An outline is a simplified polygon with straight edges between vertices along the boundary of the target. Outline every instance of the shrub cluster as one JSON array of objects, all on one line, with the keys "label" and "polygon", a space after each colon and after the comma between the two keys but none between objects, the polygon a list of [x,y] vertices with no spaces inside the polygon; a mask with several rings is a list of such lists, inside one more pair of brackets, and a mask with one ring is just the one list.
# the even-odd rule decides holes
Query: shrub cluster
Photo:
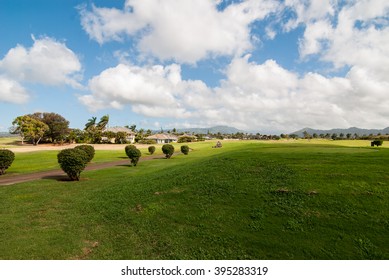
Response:
[{"label": "shrub cluster", "polygon": [[162,151],[165,155],[167,159],[171,158],[172,154],[173,156],[174,150],[174,146],[170,144],[164,144],[162,147]]},{"label": "shrub cluster", "polygon": [[77,146],[73,149],[79,150],[83,150],[87,155],[87,163],[88,163],[93,159],[95,154],[95,150],[93,146],[89,145],[80,145],[78,146]]},{"label": "shrub cluster", "polygon": [[2,175],[4,174],[6,169],[8,169],[11,165],[15,158],[15,156],[13,152],[9,150],[5,149],[1,149],[0,152],[0,175]]},{"label": "shrub cluster", "polygon": [[184,155],[188,155],[189,151],[189,147],[186,145],[182,145],[181,147],[181,151]]},{"label": "shrub cluster", "polygon": [[155,149],[155,146],[149,146],[148,149],[149,153],[152,155],[155,151],[156,147]]},{"label": "shrub cluster", "polygon": [[383,142],[383,140],[375,140],[371,142],[371,145],[372,147],[377,146],[377,147],[382,146]]},{"label": "shrub cluster", "polygon": [[195,138],[190,136],[181,136],[180,138],[179,136],[177,143],[182,143],[191,142],[195,142]]},{"label": "shrub cluster", "polygon": [[130,158],[131,162],[132,165],[136,166],[138,162],[140,157],[141,157],[141,153],[139,149],[135,148],[137,147],[133,145],[128,145],[125,147],[125,151],[128,157]]},{"label": "shrub cluster", "polygon": [[80,177],[80,173],[84,170],[88,162],[89,157],[87,153],[82,149],[65,149],[61,151],[60,151],[57,156],[58,162],[62,170],[68,175],[70,179],[74,181],[75,180],[79,181]]},{"label": "shrub cluster", "polygon": [[143,140],[138,140],[137,143],[142,144],[155,144],[157,143],[156,140],[146,139],[141,139]]}]

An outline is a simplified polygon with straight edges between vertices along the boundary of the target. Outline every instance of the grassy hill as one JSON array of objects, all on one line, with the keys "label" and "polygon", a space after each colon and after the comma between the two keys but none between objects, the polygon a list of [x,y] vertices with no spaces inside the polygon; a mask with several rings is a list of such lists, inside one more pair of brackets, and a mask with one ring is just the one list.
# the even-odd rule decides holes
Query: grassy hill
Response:
[{"label": "grassy hill", "polygon": [[[333,145],[302,143],[269,143],[234,141],[223,143],[223,149],[211,149],[214,143],[208,142],[189,144],[193,150],[188,156],[178,155],[169,160],[159,159],[142,162],[136,167],[123,166],[97,171],[84,172],[80,182],[61,182],[51,179],[0,187],[0,238],[0,259],[389,259],[389,209],[389,148],[345,147]],[[107,153],[103,156],[97,151],[97,158],[113,156]]]}]

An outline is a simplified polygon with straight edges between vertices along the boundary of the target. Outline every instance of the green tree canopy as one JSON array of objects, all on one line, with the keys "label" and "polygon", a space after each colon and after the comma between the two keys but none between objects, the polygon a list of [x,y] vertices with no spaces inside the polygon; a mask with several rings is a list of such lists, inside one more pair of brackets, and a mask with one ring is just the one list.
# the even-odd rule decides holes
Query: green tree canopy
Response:
[{"label": "green tree canopy", "polygon": [[62,116],[56,113],[50,113],[46,112],[42,113],[38,112],[40,113],[36,113],[29,115],[29,116],[38,120],[44,123],[48,126],[49,129],[45,132],[44,137],[51,141],[52,142],[59,141],[63,141],[69,133],[69,121],[68,121]]},{"label": "green tree canopy", "polygon": [[12,124],[14,125],[13,132],[14,133],[19,133],[23,140],[24,139],[29,140],[31,141],[33,145],[38,145],[43,136],[44,136],[45,132],[49,130],[49,129],[48,125],[43,122],[36,119],[28,115],[27,115],[16,117]]}]

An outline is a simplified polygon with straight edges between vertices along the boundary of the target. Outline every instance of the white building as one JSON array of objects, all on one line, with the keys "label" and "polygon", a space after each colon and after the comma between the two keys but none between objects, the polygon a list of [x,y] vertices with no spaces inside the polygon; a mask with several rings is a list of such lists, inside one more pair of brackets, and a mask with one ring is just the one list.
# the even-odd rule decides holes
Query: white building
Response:
[{"label": "white building", "polygon": [[157,144],[162,144],[174,142],[177,142],[178,138],[177,136],[171,134],[163,133],[158,133],[160,134],[156,134],[146,137],[147,140],[155,140]]}]

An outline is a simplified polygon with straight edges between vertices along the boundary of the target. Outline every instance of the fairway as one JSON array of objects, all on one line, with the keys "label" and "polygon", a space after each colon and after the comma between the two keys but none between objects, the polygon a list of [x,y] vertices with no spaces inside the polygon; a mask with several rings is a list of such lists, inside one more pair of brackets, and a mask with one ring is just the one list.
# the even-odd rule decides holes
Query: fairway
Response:
[{"label": "fairway", "polygon": [[[308,142],[285,142],[223,141],[223,148],[213,149],[214,142],[188,143],[193,150],[187,156],[180,154],[168,159],[155,159],[141,162],[134,168],[126,164],[106,169],[82,172],[80,182],[66,182],[47,179],[0,187],[0,259],[367,259],[389,259],[389,149],[354,145],[344,146],[348,141]],[[7,176],[44,169],[46,162],[48,170],[57,168],[55,150],[30,153],[16,153],[16,159]],[[97,151],[95,162],[113,161],[125,156],[124,151]],[[182,144],[174,144],[177,152]],[[149,155],[144,148],[142,155]],[[159,153],[161,145],[156,145]]]}]

